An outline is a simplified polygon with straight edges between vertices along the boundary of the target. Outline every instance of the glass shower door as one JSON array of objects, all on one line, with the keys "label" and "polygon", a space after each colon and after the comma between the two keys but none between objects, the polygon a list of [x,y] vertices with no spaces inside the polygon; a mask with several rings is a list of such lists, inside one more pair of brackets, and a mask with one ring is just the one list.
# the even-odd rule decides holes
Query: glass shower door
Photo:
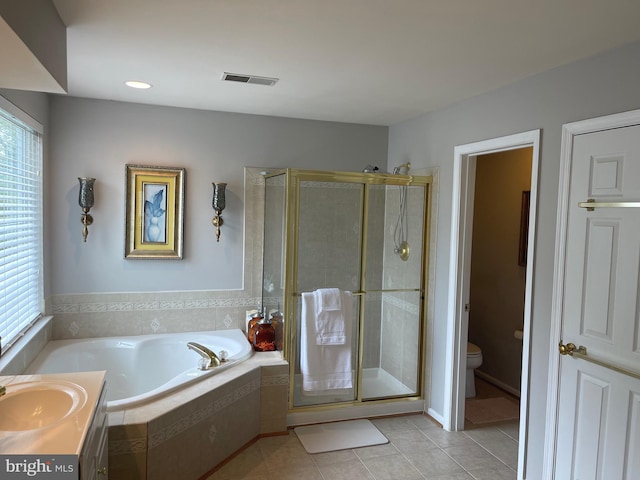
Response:
[{"label": "glass shower door", "polygon": [[[302,294],[314,291],[319,288],[337,288],[344,291],[360,293],[363,202],[364,185],[355,183],[303,180],[303,176],[298,183],[297,230],[297,249],[295,270],[297,306],[297,326],[296,335],[301,341],[296,351],[294,383],[294,407],[354,401],[357,397],[358,345],[358,327],[360,295],[352,296],[350,308],[352,314],[345,318],[346,338],[344,344],[326,347],[318,347],[313,329],[313,321],[303,315]],[[329,378],[334,372],[338,375],[346,373],[351,377],[351,386],[347,388],[335,388],[309,387],[308,378],[325,375]],[[339,355],[344,361],[335,362]]]},{"label": "glass shower door", "polygon": [[423,247],[426,200],[426,186],[369,185],[367,226],[366,276],[364,287],[366,292],[363,325],[362,400],[415,395],[420,394],[420,385],[422,332],[421,323],[422,314],[424,266]]}]

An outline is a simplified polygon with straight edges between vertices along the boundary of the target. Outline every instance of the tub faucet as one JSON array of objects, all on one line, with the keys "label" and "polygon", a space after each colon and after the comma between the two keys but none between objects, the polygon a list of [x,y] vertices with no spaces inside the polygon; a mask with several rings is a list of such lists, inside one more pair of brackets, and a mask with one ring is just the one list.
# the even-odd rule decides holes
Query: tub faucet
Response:
[{"label": "tub faucet", "polygon": [[200,369],[208,369],[219,366],[221,362],[219,358],[213,351],[206,347],[198,343],[194,342],[188,342],[187,347],[201,355],[204,359],[209,360],[209,364]]}]

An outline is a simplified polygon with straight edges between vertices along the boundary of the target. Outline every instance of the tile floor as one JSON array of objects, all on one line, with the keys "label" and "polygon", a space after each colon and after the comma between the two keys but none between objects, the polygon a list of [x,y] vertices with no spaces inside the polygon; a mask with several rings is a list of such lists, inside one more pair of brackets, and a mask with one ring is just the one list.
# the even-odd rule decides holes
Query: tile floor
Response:
[{"label": "tile floor", "polygon": [[276,478],[280,480],[425,480],[512,480],[516,478],[518,441],[518,421],[475,426],[462,432],[448,432],[442,429],[428,417],[419,414],[371,420],[390,441],[388,444],[319,454],[307,454],[291,429],[288,435],[261,438],[211,475],[207,480],[263,480]]}]

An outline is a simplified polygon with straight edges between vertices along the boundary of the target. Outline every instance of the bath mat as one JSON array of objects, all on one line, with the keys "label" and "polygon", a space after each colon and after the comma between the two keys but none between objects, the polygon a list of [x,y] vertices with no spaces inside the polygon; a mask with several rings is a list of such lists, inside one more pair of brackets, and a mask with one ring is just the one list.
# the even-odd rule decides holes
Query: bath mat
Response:
[{"label": "bath mat", "polygon": [[389,440],[368,420],[353,420],[298,427],[293,429],[305,449],[309,453],[318,453],[362,447],[389,443]]},{"label": "bath mat", "polygon": [[519,407],[518,403],[503,397],[495,397],[497,398],[479,399],[470,399],[465,402],[465,418],[475,424],[480,424],[501,421],[510,420],[519,418]]}]

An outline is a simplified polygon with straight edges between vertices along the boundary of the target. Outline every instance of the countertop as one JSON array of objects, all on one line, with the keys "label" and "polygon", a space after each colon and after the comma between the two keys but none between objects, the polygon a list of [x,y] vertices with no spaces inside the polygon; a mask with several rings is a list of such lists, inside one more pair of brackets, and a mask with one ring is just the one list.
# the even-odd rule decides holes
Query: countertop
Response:
[{"label": "countertop", "polygon": [[[0,385],[5,385],[8,395],[11,391],[11,386],[24,382],[55,381],[70,382],[80,386],[86,391],[87,397],[86,402],[76,411],[72,413],[62,420],[45,427],[32,430],[12,431],[0,431],[0,454],[68,454],[80,455],[87,433],[97,407],[105,380],[105,372],[80,372],[76,373],[0,376]],[[2,416],[1,405],[0,407],[0,416]]]}]

